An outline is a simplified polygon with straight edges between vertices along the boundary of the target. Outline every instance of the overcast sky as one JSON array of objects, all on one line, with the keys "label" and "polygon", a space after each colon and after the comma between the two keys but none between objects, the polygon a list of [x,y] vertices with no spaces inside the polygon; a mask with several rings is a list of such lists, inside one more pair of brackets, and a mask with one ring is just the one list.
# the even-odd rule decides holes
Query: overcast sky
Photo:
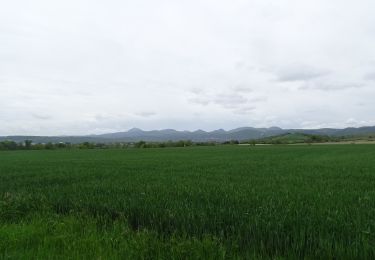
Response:
[{"label": "overcast sky", "polygon": [[90,1],[72,0],[56,1],[24,0],[2,1],[0,8],[0,135],[30,134],[36,135],[85,134],[121,131],[136,127],[147,130],[169,128],[181,130],[232,128],[243,126],[297,128],[341,127],[375,125],[375,0],[183,0]]}]

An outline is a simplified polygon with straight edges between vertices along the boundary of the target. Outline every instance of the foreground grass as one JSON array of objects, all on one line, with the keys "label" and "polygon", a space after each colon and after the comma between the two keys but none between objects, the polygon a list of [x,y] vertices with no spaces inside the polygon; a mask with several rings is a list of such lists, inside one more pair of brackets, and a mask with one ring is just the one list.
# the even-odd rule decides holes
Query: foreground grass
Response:
[{"label": "foreground grass", "polygon": [[185,258],[223,259],[228,258],[347,258],[375,259],[375,147],[370,145],[333,145],[329,146],[205,147],[193,148],[111,150],[29,151],[0,152],[0,257],[17,259],[48,258],[74,259],[121,258],[137,259],[166,258],[178,259]]},{"label": "foreground grass", "polygon": [[186,258],[203,258],[219,259],[225,257],[225,251],[218,241],[209,237],[201,239],[187,238],[172,236],[166,240],[161,239],[156,232],[144,230],[135,232],[129,229],[125,221],[114,220],[109,226],[108,224],[103,227],[99,220],[82,216],[75,215],[62,217],[57,215],[55,216],[43,216],[31,219],[27,221],[15,224],[6,224],[1,227],[0,231],[1,247],[1,258],[30,259],[116,259],[151,259],[160,258],[164,259],[169,258],[177,259]]}]

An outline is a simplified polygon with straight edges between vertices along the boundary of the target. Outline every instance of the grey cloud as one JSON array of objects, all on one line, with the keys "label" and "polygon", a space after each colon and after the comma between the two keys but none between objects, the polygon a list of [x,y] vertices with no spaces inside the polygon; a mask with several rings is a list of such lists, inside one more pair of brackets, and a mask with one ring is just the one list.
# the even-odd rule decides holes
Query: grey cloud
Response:
[{"label": "grey cloud", "polygon": [[305,65],[295,65],[291,66],[287,66],[278,70],[275,72],[277,77],[278,81],[284,82],[297,81],[306,81],[324,76],[330,74],[329,70],[317,68]]},{"label": "grey cloud", "polygon": [[237,92],[241,92],[246,93],[253,92],[253,89],[245,85],[241,84],[239,85],[238,85],[234,87],[233,86],[233,90]]},{"label": "grey cloud", "polygon": [[367,80],[375,81],[375,72],[371,73],[369,73],[364,76],[364,79]]},{"label": "grey cloud", "polygon": [[195,97],[193,98],[188,99],[189,102],[195,104],[206,106],[207,105],[212,101],[206,98],[199,97]]},{"label": "grey cloud", "polygon": [[205,106],[212,104],[218,105],[224,108],[230,109],[235,108],[244,104],[248,101],[248,99],[239,94],[235,93],[231,93],[227,94],[221,93],[222,94],[212,95],[213,96],[207,95],[201,95],[197,94],[193,97],[187,100],[190,101],[188,102]]},{"label": "grey cloud", "polygon": [[34,113],[33,112],[32,117],[39,120],[48,120],[52,119],[52,116],[44,114],[38,114]]},{"label": "grey cloud", "polygon": [[143,111],[141,112],[135,113],[135,115],[146,118],[151,117],[156,115],[156,114],[155,112],[147,111]]},{"label": "grey cloud", "polygon": [[363,107],[366,106],[366,103],[363,102],[359,102],[355,104],[359,107]]},{"label": "grey cloud", "polygon": [[[101,114],[97,114],[93,116],[94,120],[97,121],[103,121],[112,119],[112,117],[107,115]],[[90,118],[91,118],[89,115],[88,119],[90,122]]]},{"label": "grey cloud", "polygon": [[204,93],[203,89],[201,88],[194,88],[190,89],[190,92],[197,95],[200,94]]},{"label": "grey cloud", "polygon": [[234,93],[235,94],[220,94],[215,97],[212,101],[215,104],[222,106],[226,108],[235,108],[241,105],[246,103],[248,101],[247,98],[244,97],[238,94]]},{"label": "grey cloud", "polygon": [[259,97],[254,97],[249,99],[249,100],[251,103],[255,103],[264,102],[268,100],[268,97],[266,96],[257,96]]},{"label": "grey cloud", "polygon": [[235,68],[238,70],[240,70],[244,68],[245,68],[246,64],[247,63],[243,60],[239,61],[238,60],[235,64]]},{"label": "grey cloud", "polygon": [[246,115],[251,113],[257,108],[254,106],[245,106],[247,107],[238,108],[240,109],[236,109],[233,111],[237,114]]},{"label": "grey cloud", "polygon": [[320,81],[317,81],[313,82],[309,82],[299,87],[299,89],[304,90],[312,90],[333,91],[338,91],[347,89],[358,88],[364,87],[364,84],[360,83],[340,82],[330,82]]},{"label": "grey cloud", "polygon": [[[234,92],[232,93],[222,93],[215,95],[211,96],[207,95],[198,95],[198,94],[194,97],[189,99],[189,102],[196,104],[203,105],[201,106],[206,106],[210,104],[216,105],[221,107],[232,111],[236,114],[242,114],[240,115],[248,114],[257,108],[253,105],[261,102],[265,102],[268,98],[265,96],[254,96],[248,97],[245,95],[239,94],[242,92]],[[246,91],[245,94],[249,94]]]}]

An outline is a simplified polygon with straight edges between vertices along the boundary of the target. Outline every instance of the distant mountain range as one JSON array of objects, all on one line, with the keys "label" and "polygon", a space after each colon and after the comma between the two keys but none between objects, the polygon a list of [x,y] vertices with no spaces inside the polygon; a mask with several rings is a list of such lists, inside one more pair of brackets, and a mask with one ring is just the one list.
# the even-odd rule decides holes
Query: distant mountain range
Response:
[{"label": "distant mountain range", "polygon": [[209,141],[222,142],[232,140],[244,140],[257,139],[289,133],[299,133],[334,136],[351,136],[375,134],[375,126],[368,126],[368,127],[336,129],[331,128],[313,129],[282,129],[278,127],[263,128],[243,127],[227,131],[222,129],[211,131],[195,130],[197,131],[179,131],[172,129],[146,131],[136,128],[131,129],[128,131],[96,135],[76,136],[6,136],[0,137],[0,141],[9,140],[20,142],[29,139],[36,143],[41,143],[54,142],[52,143],[63,142],[77,143],[86,142],[101,142],[105,143],[118,142],[134,142],[142,140],[144,141],[155,142],[166,141],[191,140],[197,142],[205,142]]}]

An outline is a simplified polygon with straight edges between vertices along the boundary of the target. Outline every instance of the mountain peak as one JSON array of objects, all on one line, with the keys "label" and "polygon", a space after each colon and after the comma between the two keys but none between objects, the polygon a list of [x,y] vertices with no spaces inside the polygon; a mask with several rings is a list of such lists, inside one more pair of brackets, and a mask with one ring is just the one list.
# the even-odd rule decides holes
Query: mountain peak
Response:
[{"label": "mountain peak", "polygon": [[131,133],[143,132],[144,131],[138,128],[132,128],[130,129],[126,132]]},{"label": "mountain peak", "polygon": [[263,128],[243,127],[227,131],[220,129],[211,132],[207,132],[202,130],[190,131],[180,131],[172,129],[156,130],[144,131],[138,128],[133,128],[127,131],[123,132],[110,133],[97,135],[81,136],[11,136],[4,137],[0,136],[0,141],[5,140],[12,140],[18,142],[22,142],[27,139],[33,140],[34,143],[61,142],[67,142],[76,143],[89,141],[90,142],[133,142],[141,140],[153,142],[170,140],[174,141],[183,140],[190,140],[198,142],[211,141],[223,142],[229,140],[250,140],[289,133],[312,134],[318,135],[339,136],[368,135],[367,134],[375,135],[375,126],[367,126],[367,127],[336,129],[332,128],[310,129],[282,129],[278,127]]}]

